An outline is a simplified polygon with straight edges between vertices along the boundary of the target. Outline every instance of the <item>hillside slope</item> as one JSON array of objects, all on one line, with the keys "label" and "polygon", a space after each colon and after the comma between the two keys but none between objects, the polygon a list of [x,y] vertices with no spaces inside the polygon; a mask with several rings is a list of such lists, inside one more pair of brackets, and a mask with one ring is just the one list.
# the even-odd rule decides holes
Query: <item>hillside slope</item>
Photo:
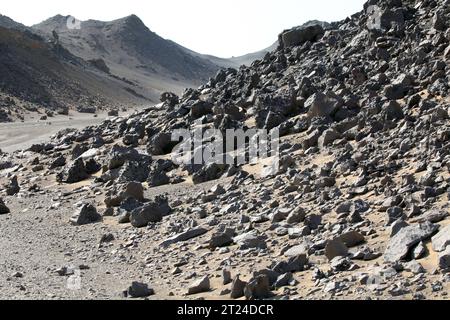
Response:
[{"label": "hillside slope", "polygon": [[185,87],[194,87],[207,80],[218,71],[219,67],[208,60],[190,54],[174,42],[163,39],[147,28],[137,16],[133,15],[110,22],[104,22],[92,20],[82,21],[80,29],[67,29],[67,17],[56,16],[34,26],[33,30],[52,40],[54,30],[58,35],[60,44],[73,54],[87,61],[99,59],[103,60],[111,74],[119,78],[123,78],[137,85],[136,91],[140,94],[148,96],[149,91],[156,103],[161,92],[166,90],[170,90],[181,93]]},{"label": "hillside slope", "polygon": [[[0,248],[0,272],[8,276],[0,277],[1,297],[9,298],[94,299],[136,298],[175,299],[279,299],[448,300],[450,288],[450,10],[447,0],[422,1],[406,0],[368,0],[362,11],[327,28],[315,24],[282,32],[278,48],[250,66],[225,70],[197,89],[187,90],[180,96],[166,94],[161,104],[124,117],[117,117],[81,130],[66,130],[27,150],[1,155]],[[279,132],[279,149],[268,157],[248,164],[225,164],[204,160],[194,162],[201,151],[207,156],[222,154],[223,150],[211,136],[211,132],[248,128]],[[194,150],[182,163],[170,137],[178,128],[195,132]],[[82,285],[72,291],[67,288],[68,279],[76,272],[81,274]],[[232,159],[251,152],[250,140],[232,153]]]}]

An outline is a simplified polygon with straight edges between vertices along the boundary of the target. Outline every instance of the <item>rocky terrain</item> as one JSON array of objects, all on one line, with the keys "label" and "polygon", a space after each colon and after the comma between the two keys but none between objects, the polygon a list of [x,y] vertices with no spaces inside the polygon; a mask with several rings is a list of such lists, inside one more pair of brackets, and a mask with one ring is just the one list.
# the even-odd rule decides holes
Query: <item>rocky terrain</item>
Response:
[{"label": "rocky terrain", "polygon": [[[188,89],[180,96],[167,92],[162,95],[160,104],[125,117],[112,117],[98,125],[79,130],[68,129],[55,134],[48,142],[36,144],[29,149],[1,155],[0,248],[0,298],[12,299],[115,299],[128,298],[175,299],[448,299],[450,274],[450,67],[449,0],[399,1],[369,0],[360,13],[326,27],[316,24],[284,31],[280,36],[278,48],[250,66],[223,70],[197,89]],[[265,176],[268,161],[240,166],[212,164],[178,164],[173,161],[171,134],[178,128],[218,130],[255,128],[280,131],[279,172]]]},{"label": "rocky terrain", "polygon": [[76,110],[87,113],[133,105],[149,105],[149,100],[143,96],[139,97],[120,79],[107,79],[96,69],[83,60],[73,55],[56,42],[49,42],[27,29],[23,30],[18,27],[3,27],[4,23],[0,19],[0,105],[1,109],[0,121],[5,122],[23,119],[23,114],[29,111],[51,117],[56,114],[68,114],[69,110]]},{"label": "rocky terrain", "polygon": [[[134,15],[109,22],[104,22],[92,20],[79,22],[79,28],[69,28],[73,17],[58,15],[32,27],[27,27],[5,16],[0,15],[0,122],[23,121],[26,113],[30,111],[48,118],[56,114],[68,114],[70,109],[84,113],[94,113],[109,110],[119,110],[124,108],[148,106],[157,103],[162,92],[169,90],[179,94],[187,87],[196,87],[212,76],[222,67],[239,67],[239,60],[233,61],[199,54],[161,37],[149,30],[139,18]],[[244,58],[242,62],[249,63],[262,56],[262,52]]]}]

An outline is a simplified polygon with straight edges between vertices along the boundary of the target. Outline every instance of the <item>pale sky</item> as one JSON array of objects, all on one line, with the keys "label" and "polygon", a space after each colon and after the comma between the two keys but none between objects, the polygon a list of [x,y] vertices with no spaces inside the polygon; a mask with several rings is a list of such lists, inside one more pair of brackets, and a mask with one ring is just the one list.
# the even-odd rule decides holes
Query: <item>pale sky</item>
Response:
[{"label": "pale sky", "polygon": [[128,0],[124,1],[110,0],[99,1],[89,0],[13,0],[1,2],[0,13],[29,26],[40,22],[57,14],[71,15],[81,20],[86,20],[90,19],[108,21],[134,14],[140,17],[149,28],[164,38],[172,40],[190,49],[201,53],[224,57],[238,56],[263,49],[269,46],[274,42],[281,31],[314,19],[331,22],[341,20],[357,12],[362,10],[365,0],[151,0]]}]

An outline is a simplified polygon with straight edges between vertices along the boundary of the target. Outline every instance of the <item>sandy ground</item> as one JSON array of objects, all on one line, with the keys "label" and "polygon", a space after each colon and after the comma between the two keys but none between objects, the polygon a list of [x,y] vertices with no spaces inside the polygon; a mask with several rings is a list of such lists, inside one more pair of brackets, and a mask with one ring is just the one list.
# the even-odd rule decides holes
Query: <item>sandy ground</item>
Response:
[{"label": "sandy ground", "polygon": [[27,117],[24,122],[2,123],[0,125],[0,149],[5,152],[13,152],[15,151],[29,148],[31,145],[48,141],[50,136],[66,128],[73,128],[80,129],[89,126],[98,124],[108,117],[106,113],[99,114],[95,118],[93,114],[84,114],[72,112],[70,116],[63,116],[59,115],[44,121],[40,121],[38,117]]}]

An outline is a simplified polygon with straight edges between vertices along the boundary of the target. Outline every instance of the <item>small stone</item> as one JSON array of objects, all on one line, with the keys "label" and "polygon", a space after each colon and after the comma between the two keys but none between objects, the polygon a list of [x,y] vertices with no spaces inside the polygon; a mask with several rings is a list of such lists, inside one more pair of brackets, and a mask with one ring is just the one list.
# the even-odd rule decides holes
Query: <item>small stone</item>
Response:
[{"label": "small stone", "polygon": [[127,293],[129,297],[136,298],[142,298],[154,295],[154,290],[148,287],[148,285],[143,283],[137,282],[133,282],[129,288],[127,289]]},{"label": "small stone", "polygon": [[192,295],[201,293],[206,292],[208,292],[210,289],[210,281],[208,276],[202,277],[204,278],[199,279],[193,283],[192,283],[188,289],[188,295]]},{"label": "small stone", "polygon": [[5,214],[6,214],[10,213],[10,209],[6,206],[3,200],[3,199],[0,198],[0,215]]},{"label": "small stone", "polygon": [[70,218],[70,222],[74,225],[84,225],[101,221],[102,220],[102,216],[98,213],[96,208],[91,204],[87,203],[88,204],[83,204],[79,210]]},{"label": "small stone", "polygon": [[247,300],[263,299],[268,298],[269,298],[271,294],[270,289],[269,278],[265,275],[259,275],[249,281],[249,283],[245,286],[244,290],[244,294]]},{"label": "small stone", "polygon": [[232,282],[231,273],[229,270],[224,269],[222,272],[223,284],[224,285],[226,285]]},{"label": "small stone", "polygon": [[244,290],[247,284],[246,282],[240,280],[239,276],[236,276],[232,283],[230,296],[232,299],[236,299],[240,298],[244,296]]},{"label": "small stone", "polygon": [[331,240],[327,241],[327,243],[325,249],[325,255],[328,259],[330,261],[334,259],[336,257],[344,257],[348,255],[348,249],[344,243],[340,238],[338,238]]}]

